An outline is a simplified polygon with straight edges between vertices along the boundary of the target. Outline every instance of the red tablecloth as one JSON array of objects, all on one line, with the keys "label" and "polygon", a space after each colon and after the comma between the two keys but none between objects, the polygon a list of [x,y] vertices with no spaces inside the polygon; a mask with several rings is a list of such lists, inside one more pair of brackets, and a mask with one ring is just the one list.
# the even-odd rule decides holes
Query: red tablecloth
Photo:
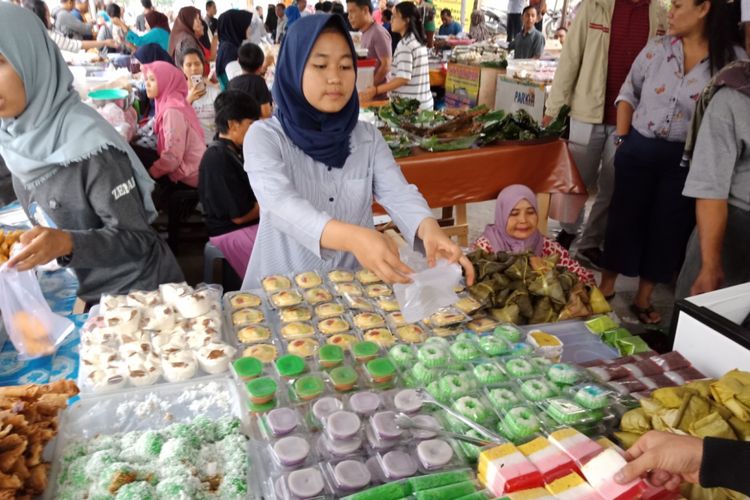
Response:
[{"label": "red tablecloth", "polygon": [[535,192],[552,194],[549,217],[564,222],[574,222],[584,205],[587,198],[586,188],[563,140],[556,140],[548,143],[525,145],[503,145],[449,152],[431,153],[426,152],[397,160],[407,180],[417,186],[431,207],[436,208],[495,199],[503,188],[512,184],[525,184]]}]

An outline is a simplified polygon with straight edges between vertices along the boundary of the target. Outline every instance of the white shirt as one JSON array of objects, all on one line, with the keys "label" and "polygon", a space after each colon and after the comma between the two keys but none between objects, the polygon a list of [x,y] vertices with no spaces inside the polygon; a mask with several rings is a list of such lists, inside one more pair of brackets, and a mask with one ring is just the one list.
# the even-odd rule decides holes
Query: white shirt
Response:
[{"label": "white shirt", "polygon": [[265,27],[263,22],[258,15],[253,15],[250,26],[247,33],[247,41],[258,45],[261,43],[262,39],[266,34]]},{"label": "white shirt", "polygon": [[743,23],[750,22],[750,0],[741,0],[741,20]]},{"label": "white shirt", "polygon": [[391,78],[405,78],[409,82],[390,92],[391,96],[420,100],[420,110],[432,110],[434,103],[430,88],[429,65],[428,53],[426,47],[418,42],[415,35],[411,34],[399,41],[394,54],[391,69]]},{"label": "white shirt", "polygon": [[297,147],[285,134],[277,117],[253,123],[245,137],[244,146],[245,168],[258,202],[262,208],[258,233],[242,288],[246,290],[260,287],[261,278],[273,274],[285,274],[313,270],[327,271],[337,267],[352,268],[359,267],[354,255],[321,248],[320,241],[325,226],[332,219],[373,229],[373,198],[386,209],[409,244],[414,244],[418,227],[425,218],[432,217],[429,207],[415,186],[408,184],[380,133],[373,125],[359,121],[351,135],[351,152],[343,168],[330,168],[314,160]]},{"label": "white shirt", "polygon": [[192,106],[195,110],[204,133],[206,145],[212,142],[216,132],[214,102],[216,98],[221,92],[220,88],[215,85],[206,83],[206,92],[203,96],[192,103]]}]

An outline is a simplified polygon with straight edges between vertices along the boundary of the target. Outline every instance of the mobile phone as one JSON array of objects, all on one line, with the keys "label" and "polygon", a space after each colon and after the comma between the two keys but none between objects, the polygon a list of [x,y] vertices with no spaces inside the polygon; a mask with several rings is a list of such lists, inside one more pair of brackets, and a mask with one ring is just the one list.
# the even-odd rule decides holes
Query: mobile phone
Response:
[{"label": "mobile phone", "polygon": [[202,76],[200,75],[191,75],[191,80],[192,86],[201,89],[205,88],[205,81],[204,81]]}]

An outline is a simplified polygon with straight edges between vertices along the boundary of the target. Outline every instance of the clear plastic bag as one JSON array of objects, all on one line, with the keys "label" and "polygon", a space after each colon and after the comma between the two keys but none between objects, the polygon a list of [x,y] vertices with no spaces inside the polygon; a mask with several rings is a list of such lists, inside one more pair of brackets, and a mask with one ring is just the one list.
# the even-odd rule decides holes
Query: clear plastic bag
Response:
[{"label": "clear plastic bag", "polygon": [[74,324],[68,319],[52,312],[43,295],[34,271],[24,271],[20,272],[3,266],[0,270],[0,308],[5,328],[11,341],[18,352],[21,359],[30,359],[53,354],[56,348],[74,329]]},{"label": "clear plastic bag", "polygon": [[412,283],[405,285],[396,283],[393,287],[404,318],[409,323],[414,323],[430,316],[442,308],[455,303],[459,299],[454,290],[460,282],[462,274],[462,268],[457,264],[451,264],[444,260],[438,260],[434,268],[429,268],[425,257],[421,254],[404,247],[400,250],[401,260],[416,272],[410,276]]}]

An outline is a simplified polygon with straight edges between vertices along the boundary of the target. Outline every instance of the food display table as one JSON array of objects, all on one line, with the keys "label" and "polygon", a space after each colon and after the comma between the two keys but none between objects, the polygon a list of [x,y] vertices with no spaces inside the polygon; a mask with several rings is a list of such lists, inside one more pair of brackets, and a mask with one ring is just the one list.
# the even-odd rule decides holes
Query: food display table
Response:
[{"label": "food display table", "polygon": [[416,185],[432,208],[456,206],[456,221],[450,232],[459,235],[459,244],[468,245],[468,226],[466,204],[494,199],[503,188],[512,184],[523,184],[529,186],[538,196],[540,208],[540,228],[546,233],[546,220],[548,216],[564,222],[574,222],[587,199],[587,192],[564,140],[555,140],[550,142],[533,144],[511,144],[456,151],[435,153],[421,152],[409,157],[397,160],[407,180]]},{"label": "food display table", "polygon": [[[0,386],[33,383],[42,384],[64,379],[73,379],[77,377],[79,361],[77,351],[80,341],[78,330],[86,320],[87,315],[74,314],[78,281],[71,271],[63,269],[53,272],[39,272],[40,287],[53,312],[68,317],[76,326],[76,330],[68,336],[53,355],[31,360],[19,359],[18,353],[8,338],[0,320]],[[16,202],[0,208],[0,222],[10,224],[16,227],[29,227],[29,222],[20,210],[20,204]]]}]

